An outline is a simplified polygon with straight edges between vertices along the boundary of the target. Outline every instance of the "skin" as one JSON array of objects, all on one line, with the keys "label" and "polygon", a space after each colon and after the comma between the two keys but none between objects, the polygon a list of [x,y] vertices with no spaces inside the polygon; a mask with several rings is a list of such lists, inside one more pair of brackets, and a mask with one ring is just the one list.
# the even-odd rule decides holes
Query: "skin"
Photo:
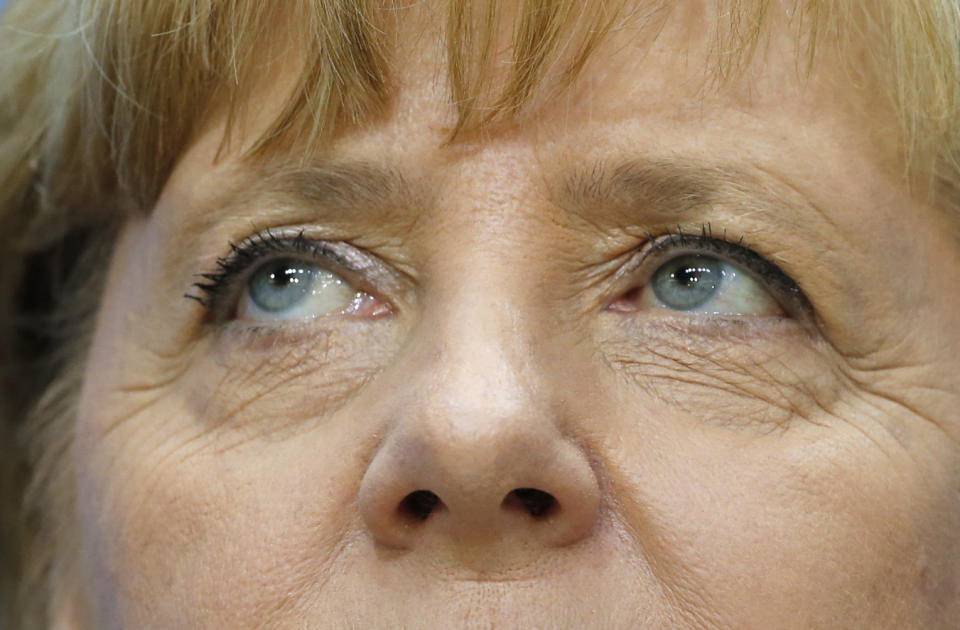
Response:
[{"label": "skin", "polygon": [[[216,157],[223,124],[215,118],[184,154],[152,213],[126,224],[113,257],[79,404],[74,453],[78,494],[79,555],[70,625],[104,628],[500,627],[721,628],[948,628],[960,612],[960,448],[960,254],[948,216],[908,192],[875,130],[883,122],[846,92],[842,73],[823,61],[808,79],[797,78],[794,45],[779,31],[743,80],[707,96],[698,89],[707,17],[676,10],[653,43],[640,45],[629,28],[603,45],[575,84],[560,96],[539,99],[531,115],[444,143],[456,116],[448,100],[437,36],[419,26],[401,29],[390,115],[342,135],[300,181],[361,165],[393,174],[393,182],[359,196],[330,186],[306,199],[272,187],[288,164],[241,161],[242,142]],[[237,242],[264,228],[361,247],[380,270],[362,284],[383,309],[284,322],[212,321],[200,304],[181,296]],[[774,262],[801,287],[812,308],[726,315],[674,312],[640,300],[658,263],[630,267],[649,237],[706,227]],[[278,73],[275,86],[253,95],[256,112],[240,134],[250,143],[275,110],[287,75]],[[612,172],[624,161],[632,186],[576,188],[599,162]],[[415,490],[432,490],[442,502],[424,521],[403,510],[404,499]],[[510,492],[536,487],[556,500],[550,513],[534,517]]]}]

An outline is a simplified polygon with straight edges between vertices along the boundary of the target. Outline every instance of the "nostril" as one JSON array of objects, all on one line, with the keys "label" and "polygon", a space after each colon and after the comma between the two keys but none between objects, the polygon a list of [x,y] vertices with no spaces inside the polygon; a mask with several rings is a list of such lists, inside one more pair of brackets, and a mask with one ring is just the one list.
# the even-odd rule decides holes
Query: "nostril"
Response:
[{"label": "nostril", "polygon": [[508,494],[503,503],[507,507],[518,507],[524,510],[532,516],[538,518],[547,516],[559,506],[554,496],[549,493],[533,488],[517,488]]},{"label": "nostril", "polygon": [[441,503],[440,498],[433,492],[426,490],[418,490],[408,494],[401,502],[398,509],[401,513],[409,518],[420,520],[426,520]]}]

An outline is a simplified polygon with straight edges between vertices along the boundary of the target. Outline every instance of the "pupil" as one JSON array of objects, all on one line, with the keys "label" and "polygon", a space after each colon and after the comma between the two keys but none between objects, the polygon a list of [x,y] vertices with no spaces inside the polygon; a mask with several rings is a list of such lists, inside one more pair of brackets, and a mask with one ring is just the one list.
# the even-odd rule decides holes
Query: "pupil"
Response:
[{"label": "pupil", "polygon": [[290,268],[286,265],[278,265],[270,275],[270,283],[275,286],[282,288],[292,284],[298,284],[300,279],[299,276],[302,272],[301,270]]},{"label": "pupil", "polygon": [[675,310],[691,310],[702,306],[711,300],[719,289],[723,273],[721,261],[711,257],[694,255],[682,257],[666,263],[655,274],[652,285],[655,295],[665,307]]},{"label": "pupil", "polygon": [[290,259],[276,261],[265,266],[251,277],[249,283],[249,294],[254,303],[264,311],[277,312],[292,308],[307,296],[313,286],[314,272],[309,265]]},{"label": "pupil", "polygon": [[710,271],[701,267],[688,267],[683,267],[677,272],[675,272],[674,276],[684,287],[691,288],[698,284],[703,273]]}]

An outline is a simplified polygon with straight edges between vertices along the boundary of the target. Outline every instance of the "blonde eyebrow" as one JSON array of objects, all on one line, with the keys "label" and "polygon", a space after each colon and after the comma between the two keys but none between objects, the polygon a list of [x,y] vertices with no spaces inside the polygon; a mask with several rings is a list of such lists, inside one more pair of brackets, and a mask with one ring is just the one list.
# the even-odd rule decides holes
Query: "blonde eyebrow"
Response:
[{"label": "blonde eyebrow", "polygon": [[[688,158],[627,158],[603,160],[580,165],[547,180],[549,196],[554,203],[574,218],[587,223],[610,222],[616,224],[670,224],[686,220],[686,215],[716,206],[736,206],[748,211],[776,215],[778,220],[793,222],[815,210],[808,200],[799,198],[796,190],[761,169]],[[423,181],[412,181],[398,168],[367,161],[267,164],[243,173],[238,184],[227,191],[215,204],[224,214],[255,204],[259,215],[292,207],[307,208],[344,219],[354,215],[366,221],[411,222],[413,210],[429,207],[431,194]]]},{"label": "blonde eyebrow", "polygon": [[394,168],[365,161],[322,161],[306,163],[285,159],[281,161],[244,162],[210,186],[211,192],[196,199],[193,210],[183,206],[177,213],[186,233],[204,233],[224,221],[241,222],[252,225],[282,223],[287,221],[343,224],[359,220],[367,224],[406,224],[404,208],[421,207],[425,201],[420,188]]},{"label": "blonde eyebrow", "polygon": [[[579,168],[565,175],[562,196],[567,205],[590,208],[599,203],[641,205],[651,208],[671,208],[674,214],[706,205],[720,189],[733,180],[746,181],[745,172],[728,168],[711,167],[679,161],[628,159],[616,163],[598,162],[587,168]],[[412,183],[399,170],[369,162],[357,161],[268,167],[260,170],[250,179],[253,185],[237,187],[236,197],[278,196],[302,204],[336,209],[398,203],[414,195]]]},{"label": "blonde eyebrow", "polygon": [[301,165],[280,168],[259,179],[256,187],[258,191],[270,194],[279,194],[314,205],[346,209],[353,207],[397,201],[412,194],[412,186],[398,171],[366,162],[346,162],[315,165]]},{"label": "blonde eyebrow", "polygon": [[627,159],[614,163],[603,161],[577,168],[565,176],[562,182],[560,198],[568,205],[576,208],[594,206],[599,203],[606,204],[626,204],[651,208],[671,208],[673,213],[680,214],[690,209],[708,204],[729,174],[721,174],[717,168],[677,161],[666,160]]},{"label": "blonde eyebrow", "polygon": [[797,199],[797,191],[759,169],[733,164],[720,164],[692,159],[648,159],[639,158],[616,161],[602,161],[577,167],[563,176],[554,193],[556,203],[574,217],[595,223],[599,212],[611,214],[619,221],[662,223],[683,221],[686,214],[718,205],[740,204],[751,210],[772,211],[784,218],[784,212],[795,216],[811,210],[810,201]]},{"label": "blonde eyebrow", "polygon": [[367,162],[325,162],[301,164],[292,162],[272,163],[268,161],[260,164],[246,164],[237,169],[221,184],[222,190],[213,195],[206,205],[215,210],[213,214],[227,214],[264,201],[277,202],[281,205],[308,206],[339,211],[394,204],[412,193],[412,186],[398,171]]},{"label": "blonde eyebrow", "polygon": [[[243,178],[250,183],[241,185],[228,196],[242,203],[243,199],[279,198],[283,202],[343,212],[362,209],[366,212],[376,212],[376,208],[394,207],[414,194],[410,183],[399,171],[362,161],[310,164],[289,164],[259,169]],[[232,205],[228,199],[226,206]]]}]

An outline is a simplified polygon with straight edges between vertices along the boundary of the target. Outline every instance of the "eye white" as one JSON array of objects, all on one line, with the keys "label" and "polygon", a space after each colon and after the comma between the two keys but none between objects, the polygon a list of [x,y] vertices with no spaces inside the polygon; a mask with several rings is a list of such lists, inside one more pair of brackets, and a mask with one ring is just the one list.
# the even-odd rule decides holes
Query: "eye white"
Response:
[{"label": "eye white", "polygon": [[737,266],[712,256],[689,254],[668,260],[655,271],[648,285],[641,293],[639,306],[683,312],[730,315],[777,316],[782,314],[782,310],[774,297],[757,280]]},{"label": "eye white", "polygon": [[270,261],[259,266],[250,276],[238,307],[238,317],[242,319],[262,321],[295,320],[306,320],[337,312],[348,310],[362,294],[338,275],[305,261],[287,258]]}]

